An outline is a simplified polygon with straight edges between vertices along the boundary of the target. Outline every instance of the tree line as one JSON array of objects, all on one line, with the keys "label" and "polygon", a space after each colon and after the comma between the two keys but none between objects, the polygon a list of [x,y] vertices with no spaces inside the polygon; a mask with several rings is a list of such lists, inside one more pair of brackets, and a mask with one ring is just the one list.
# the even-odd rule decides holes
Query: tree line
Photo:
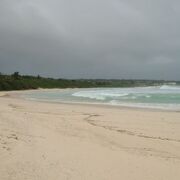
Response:
[{"label": "tree line", "polygon": [[14,72],[13,74],[9,75],[4,74],[0,73],[0,91],[15,90],[37,89],[40,88],[87,88],[108,87],[130,87],[143,86],[147,86],[160,85],[165,83],[169,81],[164,81],[144,80],[120,80],[108,79],[110,80],[104,79],[58,79],[42,77],[39,75],[35,76],[27,75],[22,75],[21,76],[19,72]]}]

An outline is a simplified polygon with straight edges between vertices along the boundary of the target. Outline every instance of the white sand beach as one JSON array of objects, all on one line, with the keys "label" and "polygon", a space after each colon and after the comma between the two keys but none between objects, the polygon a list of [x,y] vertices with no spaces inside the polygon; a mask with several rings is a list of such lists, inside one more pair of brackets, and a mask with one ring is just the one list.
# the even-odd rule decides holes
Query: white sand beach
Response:
[{"label": "white sand beach", "polygon": [[[5,96],[5,91],[0,98],[0,180],[121,180],[180,180],[180,112],[140,109],[131,109],[118,107],[71,104],[57,104],[24,100],[17,97]],[[8,93],[13,94],[14,92]]]}]

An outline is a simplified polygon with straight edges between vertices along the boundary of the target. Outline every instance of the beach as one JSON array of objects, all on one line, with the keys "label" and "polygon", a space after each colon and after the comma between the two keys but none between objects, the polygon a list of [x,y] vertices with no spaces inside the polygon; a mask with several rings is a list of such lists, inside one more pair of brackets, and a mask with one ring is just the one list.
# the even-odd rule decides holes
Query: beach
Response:
[{"label": "beach", "polygon": [[114,107],[98,105],[38,102],[23,99],[18,96],[21,92],[2,92],[0,95],[0,179],[5,180],[103,180],[180,180],[180,112],[146,109]]}]

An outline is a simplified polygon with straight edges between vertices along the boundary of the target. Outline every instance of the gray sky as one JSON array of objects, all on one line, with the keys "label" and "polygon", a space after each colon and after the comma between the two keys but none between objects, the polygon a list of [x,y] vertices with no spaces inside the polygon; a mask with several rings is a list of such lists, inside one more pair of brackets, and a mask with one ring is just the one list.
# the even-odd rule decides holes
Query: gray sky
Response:
[{"label": "gray sky", "polygon": [[0,0],[0,72],[7,73],[18,71],[23,74],[40,74],[45,76],[49,76],[63,78],[133,78],[156,79],[168,79],[180,80],[180,0],[79,0]]}]

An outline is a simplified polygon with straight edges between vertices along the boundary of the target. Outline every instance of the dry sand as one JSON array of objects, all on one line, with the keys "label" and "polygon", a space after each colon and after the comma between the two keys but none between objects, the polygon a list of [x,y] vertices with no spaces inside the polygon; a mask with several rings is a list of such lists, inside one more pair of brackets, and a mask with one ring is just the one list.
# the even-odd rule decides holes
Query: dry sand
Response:
[{"label": "dry sand", "polygon": [[180,180],[180,112],[169,112],[146,110],[117,108],[87,105],[63,104],[57,104],[36,102],[5,96],[0,98],[0,180]]}]

